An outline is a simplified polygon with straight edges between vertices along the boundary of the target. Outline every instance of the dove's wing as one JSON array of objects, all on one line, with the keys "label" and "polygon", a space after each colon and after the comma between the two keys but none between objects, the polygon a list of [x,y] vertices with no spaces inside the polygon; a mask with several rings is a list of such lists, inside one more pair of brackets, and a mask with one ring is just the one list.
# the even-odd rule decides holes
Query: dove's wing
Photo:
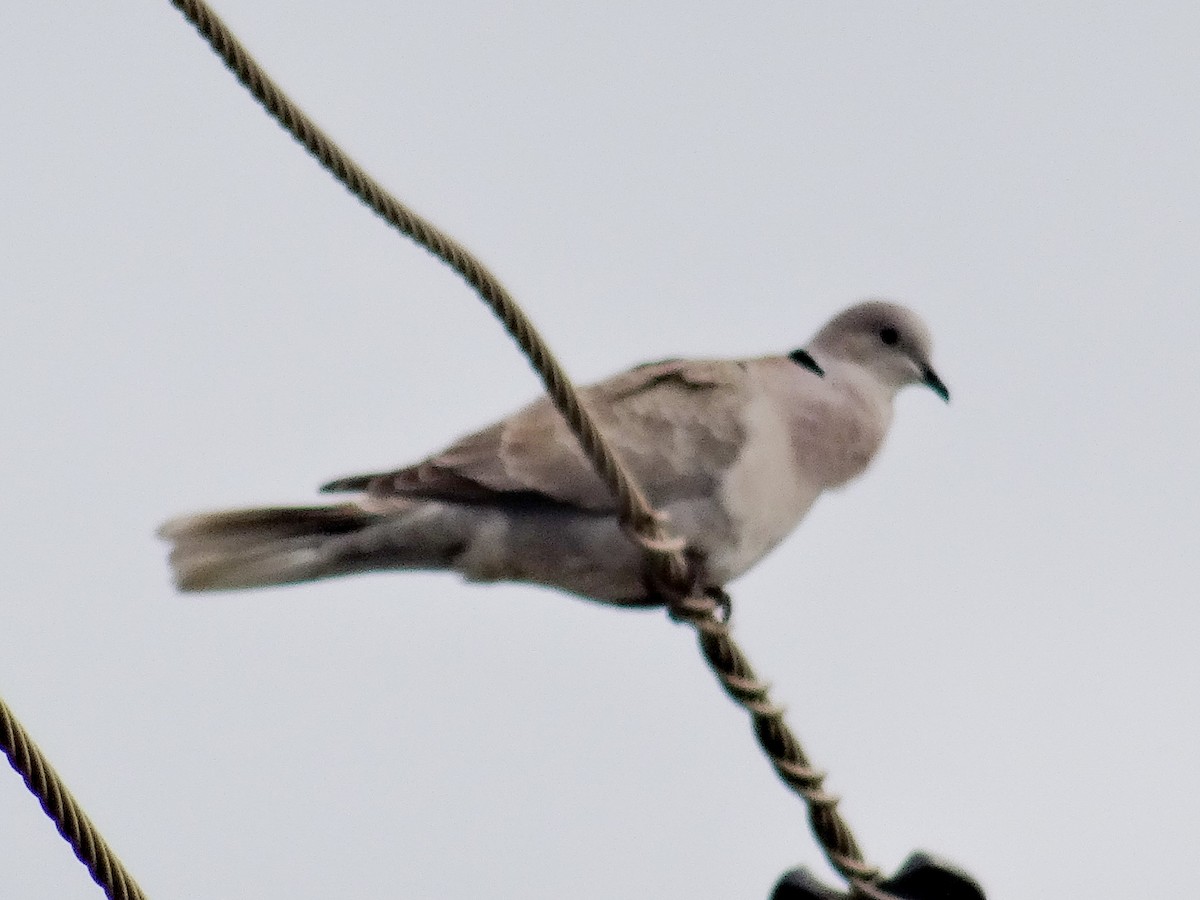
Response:
[{"label": "dove's wing", "polygon": [[[747,382],[746,364],[733,361],[671,361],[644,365],[583,390],[583,397],[604,433],[655,505],[713,493],[716,483],[740,452],[745,430],[742,420]],[[468,436],[426,461],[394,472],[350,477],[325,485],[325,491],[363,491],[372,500],[408,498],[499,505],[529,502],[550,502],[600,514],[615,512],[615,498],[590,464],[563,417],[543,398],[503,421]]]}]

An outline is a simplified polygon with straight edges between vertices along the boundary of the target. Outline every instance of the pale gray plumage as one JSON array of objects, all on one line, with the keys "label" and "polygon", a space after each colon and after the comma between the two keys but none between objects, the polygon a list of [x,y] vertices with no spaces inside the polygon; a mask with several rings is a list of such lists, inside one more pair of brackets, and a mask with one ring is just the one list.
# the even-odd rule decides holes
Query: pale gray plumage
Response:
[{"label": "pale gray plumage", "polygon": [[[914,313],[896,304],[872,301],[849,308],[826,324],[806,347],[789,355],[725,361],[672,361],[643,365],[583,390],[588,407],[655,507],[668,516],[668,527],[698,551],[707,581],[720,586],[742,574],[793,530],[823,490],[840,486],[864,471],[880,447],[891,420],[893,396],[906,384],[925,383],[946,400],[949,394],[930,364],[930,335]],[[565,422],[545,397],[503,421],[468,436],[426,461],[391,473],[351,477],[330,483],[323,491],[355,493],[350,502],[329,506],[240,510],[179,518],[164,524],[159,534],[172,543],[171,560],[182,590],[221,590],[300,582],[350,573],[399,569],[450,569],[476,581],[514,580],[546,584],[595,599],[624,604],[655,602],[644,585],[641,553],[617,523],[614,498],[585,457]]]}]

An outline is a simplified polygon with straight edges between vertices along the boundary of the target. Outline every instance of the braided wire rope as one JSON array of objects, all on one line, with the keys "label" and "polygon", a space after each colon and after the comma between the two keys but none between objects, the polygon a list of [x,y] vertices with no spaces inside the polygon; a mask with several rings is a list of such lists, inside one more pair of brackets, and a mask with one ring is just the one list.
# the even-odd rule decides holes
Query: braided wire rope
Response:
[{"label": "braided wire rope", "polygon": [[587,454],[617,496],[621,521],[634,533],[642,537],[654,564],[670,582],[683,580],[686,571],[681,544],[670,541],[649,502],[603,438],[566,373],[532,323],[494,275],[476,257],[454,239],[406,207],[352,159],[275,84],[207,4],[190,0],[172,0],[264,109],[324,167],[355,196],[389,224],[447,264],[481,296],[528,357],[558,409],[572,427]]},{"label": "braided wire rope", "polygon": [[0,745],[12,766],[21,776],[29,789],[38,799],[43,809],[93,878],[111,900],[146,900],[142,890],[78,804],[57,773],[20,723],[4,700],[0,697]]},{"label": "braided wire rope", "polygon": [[783,709],[769,701],[769,686],[758,680],[726,623],[717,618],[713,595],[699,594],[688,580],[689,570],[682,541],[668,534],[663,516],[657,513],[601,433],[570,380],[530,320],[496,277],[466,248],[408,208],[371,177],[311,120],[272,80],[203,0],[171,0],[261,106],[348,190],[393,227],[428,250],[460,275],[485,301],[527,357],[591,461],[618,499],[620,520],[642,546],[653,582],[663,586],[674,616],[695,626],[703,655],[731,698],[750,713],[758,742],[783,781],[806,802],[812,829],[830,863],[859,895],[876,898],[889,896],[874,884],[882,878],[878,868],[867,863],[849,827],[836,810],[837,798],[822,789],[824,774],[812,767],[798,739],[783,720]]}]

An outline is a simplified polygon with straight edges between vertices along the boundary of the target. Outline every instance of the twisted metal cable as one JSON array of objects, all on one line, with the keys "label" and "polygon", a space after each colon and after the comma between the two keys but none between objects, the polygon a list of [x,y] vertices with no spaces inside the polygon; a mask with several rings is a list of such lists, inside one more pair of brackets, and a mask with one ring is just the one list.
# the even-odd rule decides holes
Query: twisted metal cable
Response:
[{"label": "twisted metal cable", "polygon": [[669,582],[680,583],[688,570],[679,544],[671,540],[650,503],[600,433],[566,373],[532,323],[496,277],[461,244],[405,206],[348,155],[274,83],[216,14],[202,0],[172,0],[260,105],[324,167],[355,196],[388,223],[447,264],[481,296],[527,356],[558,409],[572,427],[586,453],[618,499],[620,520],[633,532],[643,538],[643,545],[653,564]]},{"label": "twisted metal cable", "polygon": [[838,797],[825,791],[823,785],[826,774],[813,766],[798,739],[784,720],[786,710],[772,701],[769,694],[770,686],[758,678],[741,648],[734,640],[727,623],[713,618],[710,605],[685,602],[672,610],[677,617],[689,622],[696,629],[701,652],[728,695],[751,716],[755,737],[782,781],[805,801],[811,827],[829,862],[847,881],[856,894],[876,900],[892,900],[892,896],[875,885],[883,876],[878,868],[867,863],[848,825],[837,811]]},{"label": "twisted metal cable", "polygon": [[783,781],[806,802],[812,829],[832,866],[848,881],[854,894],[884,900],[890,896],[874,885],[881,878],[878,868],[867,864],[848,826],[836,810],[837,799],[822,789],[824,775],[812,767],[798,740],[783,720],[783,710],[769,701],[768,686],[759,681],[725,623],[716,616],[721,605],[689,580],[691,569],[684,554],[685,543],[672,535],[601,433],[567,375],[527,316],[490,271],[459,243],[401,203],[337,146],[269,77],[203,0],[171,0],[266,111],[345,187],[384,220],[446,263],[480,295],[524,352],[591,461],[618,499],[620,520],[645,552],[650,580],[661,587],[676,619],[689,622],[697,631],[702,653],[729,695],[751,715],[757,740]]},{"label": "twisted metal cable", "polygon": [[0,745],[12,766],[21,776],[29,789],[38,799],[45,812],[54,822],[59,832],[71,846],[77,858],[85,865],[94,881],[103,889],[110,900],[145,900],[145,896],[136,882],[78,804],[57,773],[15,717],[8,705],[0,697]]}]

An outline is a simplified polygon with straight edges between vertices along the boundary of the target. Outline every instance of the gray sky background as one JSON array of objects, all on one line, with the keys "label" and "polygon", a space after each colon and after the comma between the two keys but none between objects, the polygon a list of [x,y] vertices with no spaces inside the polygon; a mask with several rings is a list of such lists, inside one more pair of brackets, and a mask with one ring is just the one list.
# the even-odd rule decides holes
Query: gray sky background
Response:
[{"label": "gray sky background", "polygon": [[[1200,383],[1200,6],[1181,4],[641,4],[294,2],[223,0],[218,9],[286,89],[386,185],[478,252],[512,288],[581,382],[664,355],[731,356],[792,349],[847,303],[872,294],[908,302],[928,319],[954,403],[906,391],[883,456],[863,480],[821,502],[790,541],[734,586],[738,635],[836,792],[869,857],[891,870],[915,847],[959,861],[997,898],[1179,896],[1195,891],[1200,778],[1197,450]],[[822,868],[800,804],[781,786],[697,654],[691,634],[659,614],[612,611],[531,587],[468,587],[449,575],[386,576],[217,598],[176,596],[153,528],[172,514],[222,506],[311,500],[326,478],[409,462],[534,397],[539,386],[488,312],[448,271],[375,221],[268,120],[167,2],[127,4],[8,2],[0,16],[0,185],[4,328],[0,332],[0,447],[4,476],[0,689],[152,898],[765,898],[779,874],[798,863]],[[0,771],[0,894],[17,900],[100,896],[14,773]]]}]

